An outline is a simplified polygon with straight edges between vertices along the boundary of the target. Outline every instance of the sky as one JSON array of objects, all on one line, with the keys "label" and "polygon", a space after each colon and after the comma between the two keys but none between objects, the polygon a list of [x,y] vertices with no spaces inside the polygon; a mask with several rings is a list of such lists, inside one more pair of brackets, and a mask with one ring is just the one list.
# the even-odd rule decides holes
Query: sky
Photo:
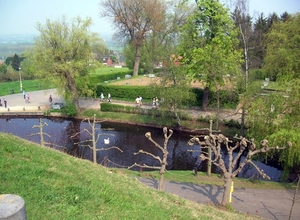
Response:
[{"label": "sky", "polygon": [[[100,18],[99,14],[100,10],[99,0],[0,0],[0,35],[9,34],[31,34],[38,35],[38,32],[36,28],[36,23],[39,22],[45,25],[46,19],[55,20],[60,20],[64,14],[68,18],[72,18],[79,16],[84,19],[88,17],[91,17],[94,24],[91,28],[91,31],[99,33],[101,37],[105,38],[112,35],[114,32],[112,25],[107,18]],[[293,14],[300,11],[300,0],[248,0],[249,4],[249,15],[254,16],[264,12],[265,17],[271,13],[275,12],[279,15],[286,11],[289,13]],[[219,0],[224,3],[231,0]]]}]

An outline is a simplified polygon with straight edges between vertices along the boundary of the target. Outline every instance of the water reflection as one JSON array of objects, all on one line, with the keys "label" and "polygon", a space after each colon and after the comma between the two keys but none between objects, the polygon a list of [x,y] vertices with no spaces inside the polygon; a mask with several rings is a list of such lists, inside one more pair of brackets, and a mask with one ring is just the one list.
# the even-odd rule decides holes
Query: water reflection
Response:
[{"label": "water reflection", "polygon": [[[97,162],[101,164],[106,156],[110,162],[110,166],[126,168],[135,163],[143,163],[154,166],[159,166],[159,162],[151,157],[143,154],[134,155],[133,153],[142,149],[154,155],[162,156],[162,152],[144,136],[146,132],[151,132],[153,139],[162,146],[164,141],[163,133],[162,129],[132,125],[128,125],[105,122],[95,124],[96,137],[100,135],[97,144],[97,149],[102,149],[97,152]],[[90,124],[79,120],[67,120],[56,118],[44,118],[43,123],[45,122],[49,125],[44,127],[44,131],[51,137],[44,136],[45,141],[52,147],[65,151],[74,156],[90,160],[92,160],[92,151],[87,145],[92,146],[91,137],[85,130],[91,131]],[[190,138],[190,134],[174,131],[174,132],[168,143],[168,152],[169,150],[167,170],[192,170],[195,166],[200,170],[205,171],[207,163],[200,160],[199,156],[200,152],[188,152],[188,150],[200,150],[199,146],[190,147],[186,144]],[[31,134],[39,132],[33,125],[39,125],[39,118],[0,118],[0,131],[13,134],[22,138],[39,143],[41,137]],[[258,162],[258,166],[262,168],[273,180],[277,181],[280,177],[281,171]],[[246,178],[250,177],[257,173],[253,167],[249,166],[240,174]],[[112,146],[118,146],[123,152],[113,149],[105,150]],[[105,138],[110,138],[110,143],[105,145],[104,141]],[[213,165],[213,172],[218,172],[217,168]],[[85,141],[83,145],[78,143]],[[224,157],[226,161],[226,155]]]}]

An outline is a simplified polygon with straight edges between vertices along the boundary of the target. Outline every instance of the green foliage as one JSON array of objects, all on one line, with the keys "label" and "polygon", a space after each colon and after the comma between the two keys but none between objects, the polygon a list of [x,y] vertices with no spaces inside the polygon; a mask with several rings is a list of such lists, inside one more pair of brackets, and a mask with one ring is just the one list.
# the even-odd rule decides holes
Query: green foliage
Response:
[{"label": "green foliage", "polygon": [[120,98],[124,98],[124,96],[127,100],[131,100],[134,102],[137,96],[142,96],[144,100],[145,99],[151,99],[155,96],[154,95],[148,86],[131,86],[127,85],[123,86],[113,85],[108,85],[102,84],[97,86],[97,96],[101,96],[100,95],[102,91],[105,95],[106,94],[110,93],[112,97],[112,99],[116,98],[116,99]]},{"label": "green foliage", "polygon": [[[118,77],[123,78],[125,78],[125,75],[132,75],[132,71],[126,68],[124,71],[116,71],[109,73],[104,74],[100,74],[97,72],[94,74],[90,74],[90,81],[92,85],[96,85],[100,83],[102,83],[106,81],[117,80]],[[105,68],[103,69],[108,69],[107,71],[111,70],[111,68]],[[116,70],[120,70],[115,68],[114,68]]]},{"label": "green foliage", "polygon": [[294,78],[300,78],[299,54],[297,49],[294,48],[300,48],[300,38],[299,40],[300,32],[300,27],[299,29],[300,21],[300,14],[297,13],[284,22],[278,22],[273,25],[270,32],[267,35],[267,40],[266,38],[267,46],[267,51],[265,61],[264,69],[267,73],[269,78],[275,80],[279,77],[287,79],[285,80],[290,80]]},{"label": "green foliage", "polygon": [[12,66],[14,70],[19,71],[20,66],[20,62],[19,57],[17,54],[15,54],[12,59],[11,63],[11,67]]},{"label": "green foliage", "polygon": [[62,109],[61,111],[66,115],[70,117],[73,117],[77,115],[77,111],[76,106],[71,103],[66,103],[66,105]]},{"label": "green foliage", "polygon": [[277,146],[281,147],[283,146],[287,146],[287,141],[289,141],[292,143],[292,147],[289,148],[284,150],[280,155],[279,162],[283,164],[283,173],[281,179],[286,181],[287,180],[290,173],[295,171],[300,168],[300,136],[299,131],[292,128],[293,129],[286,130],[288,129],[282,129],[275,133],[274,133],[267,137],[269,141],[271,146]]},{"label": "green foliage", "polygon": [[93,94],[92,88],[89,84],[88,76],[89,72],[98,67],[98,62],[94,61],[92,51],[94,45],[99,45],[102,41],[96,34],[89,31],[92,22],[90,18],[84,20],[79,17],[68,21],[64,16],[61,21],[53,21],[47,20],[45,25],[38,23],[37,28],[40,32],[40,36],[36,38],[35,42],[33,55],[28,57],[33,60],[37,77],[43,80],[45,84],[52,83],[56,85],[58,91],[66,101],[72,103],[79,109],[78,103],[77,101],[80,96]]},{"label": "green foliage", "polygon": [[[133,114],[137,114],[148,115],[152,117],[156,117],[165,118],[171,119],[169,118],[175,119],[174,113],[173,111],[159,108],[154,108],[150,109],[134,107],[130,106],[121,105],[109,103],[101,103],[101,108],[100,108],[102,112],[119,112]],[[179,112],[179,117],[180,117],[184,120],[190,120],[190,118],[187,114],[183,112]]]}]

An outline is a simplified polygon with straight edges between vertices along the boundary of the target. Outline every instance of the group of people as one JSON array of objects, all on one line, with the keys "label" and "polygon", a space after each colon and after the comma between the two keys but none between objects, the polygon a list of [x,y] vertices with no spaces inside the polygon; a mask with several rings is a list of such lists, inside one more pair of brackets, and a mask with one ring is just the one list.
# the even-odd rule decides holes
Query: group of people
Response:
[{"label": "group of people", "polygon": [[[3,101],[4,105],[5,108],[7,108],[7,101],[4,97]],[[0,106],[2,106],[3,104],[2,103],[1,96],[0,98]]]},{"label": "group of people", "polygon": [[152,101],[153,108],[157,108],[159,103],[159,101],[157,97],[156,97],[154,98],[153,99],[153,103]]},{"label": "group of people", "polygon": [[22,93],[25,100],[25,103],[30,103],[30,97],[28,93],[27,94],[25,90],[23,90]]},{"label": "group of people", "polygon": [[[104,102],[105,97],[102,91],[100,95],[101,102]],[[109,92],[108,95],[107,101],[110,102],[112,101],[111,96],[111,95]]]}]

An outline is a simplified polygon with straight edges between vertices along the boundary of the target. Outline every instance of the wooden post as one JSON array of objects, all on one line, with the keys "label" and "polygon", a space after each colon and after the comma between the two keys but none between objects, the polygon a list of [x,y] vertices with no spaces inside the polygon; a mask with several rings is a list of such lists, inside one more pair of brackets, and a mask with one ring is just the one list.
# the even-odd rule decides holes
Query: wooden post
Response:
[{"label": "wooden post", "polygon": [[103,166],[106,167],[108,166],[108,157],[106,155],[104,158]]},{"label": "wooden post", "polygon": [[143,171],[143,167],[141,167],[145,164],[141,162],[140,163],[140,173],[144,172]]},{"label": "wooden post", "polygon": [[[210,147],[208,149],[208,158],[207,171],[207,175],[210,176],[211,176],[211,163],[212,151]],[[209,136],[213,135],[212,134],[212,120],[210,120],[210,123]]]}]

